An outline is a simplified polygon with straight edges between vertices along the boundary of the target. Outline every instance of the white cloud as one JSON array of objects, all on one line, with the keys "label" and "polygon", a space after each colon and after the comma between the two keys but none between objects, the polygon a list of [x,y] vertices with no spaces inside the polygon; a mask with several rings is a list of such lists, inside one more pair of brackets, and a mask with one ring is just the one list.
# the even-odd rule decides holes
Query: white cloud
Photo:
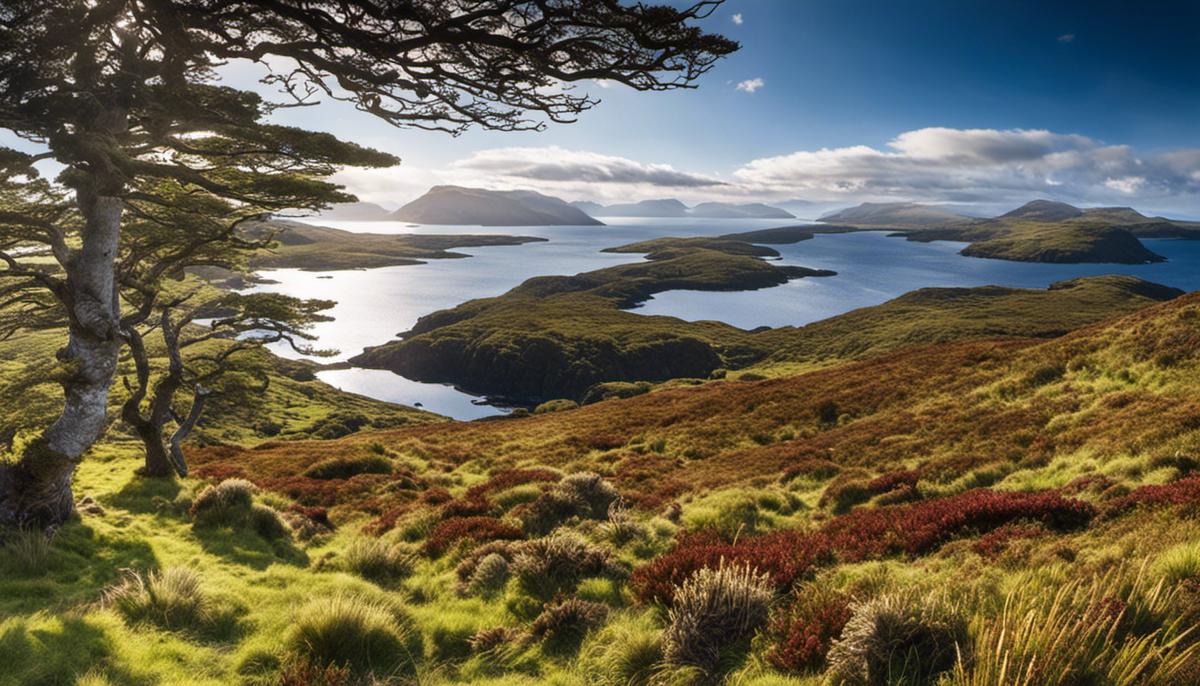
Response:
[{"label": "white cloud", "polygon": [[800,151],[748,161],[729,174],[694,172],[618,156],[559,147],[516,147],[482,150],[436,170],[403,166],[386,169],[345,169],[334,178],[366,201],[403,204],[437,184],[454,184],[499,189],[530,188],[569,200],[584,199],[613,203],[674,196],[691,203],[706,200],[779,202],[795,198],[841,204],[873,200],[904,200],[974,204],[991,207],[1014,206],[1039,196],[1081,204],[1120,204],[1149,209],[1174,207],[1188,214],[1200,214],[1200,147],[1144,155],[1128,145],[1110,145],[1087,136],[1039,130],[958,129],[935,127],[903,132],[881,147],[861,145]]},{"label": "white cloud", "polygon": [[499,178],[529,182],[583,182],[595,184],[643,184],[651,186],[683,188],[723,185],[721,181],[703,175],[680,171],[667,164],[648,164],[622,157],[550,146],[546,147],[518,147],[484,150],[451,165],[454,170],[486,174],[495,179]]},{"label": "white cloud", "polygon": [[736,84],[737,90],[749,93],[754,93],[765,85],[765,81],[761,78],[754,78],[752,79],[744,80]]},{"label": "white cloud", "polygon": [[1127,202],[1134,193],[1140,198],[1167,198],[1175,196],[1200,194],[1200,150],[1179,150],[1164,154],[1142,156],[1128,146],[1108,145],[1085,136],[1038,130],[953,129],[936,127],[905,132],[892,139],[884,150],[862,145],[805,151],[754,160],[735,171],[739,184],[767,195],[794,195],[813,198],[879,199],[884,198],[969,202],[1023,201],[1039,193],[1070,201],[1095,202],[1118,199]]},{"label": "white cloud", "polygon": [[742,25],[744,22],[743,15],[740,13],[736,13],[731,16],[732,22],[736,25]]},{"label": "white cloud", "polygon": [[1074,33],[1066,33],[1068,34],[1063,34],[1057,37],[1057,41],[1061,43],[1070,43],[1074,41],[1076,37]]}]

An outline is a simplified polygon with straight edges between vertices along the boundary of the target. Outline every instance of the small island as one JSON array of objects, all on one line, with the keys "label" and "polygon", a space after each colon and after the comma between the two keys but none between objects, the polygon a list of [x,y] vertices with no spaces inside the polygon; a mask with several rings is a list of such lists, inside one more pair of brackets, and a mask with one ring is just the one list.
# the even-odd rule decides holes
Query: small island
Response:
[{"label": "small island", "polygon": [[426,260],[464,258],[469,255],[449,251],[454,248],[520,245],[533,242],[545,242],[545,238],[522,236],[453,234],[449,235],[360,233],[290,221],[277,220],[252,228],[251,233],[258,236],[274,235],[277,245],[273,250],[255,255],[250,264],[254,269],[274,269],[291,268],[309,271],[329,271],[423,264]]}]

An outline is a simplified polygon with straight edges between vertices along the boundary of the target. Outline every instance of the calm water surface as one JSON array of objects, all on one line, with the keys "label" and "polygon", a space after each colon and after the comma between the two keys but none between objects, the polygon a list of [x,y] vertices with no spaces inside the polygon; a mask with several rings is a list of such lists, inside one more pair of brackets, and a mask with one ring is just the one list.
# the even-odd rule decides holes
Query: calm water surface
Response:
[{"label": "calm water surface", "polygon": [[[318,347],[339,349],[335,360],[345,360],[367,347],[386,343],[411,327],[420,316],[475,298],[497,296],[533,276],[576,273],[643,259],[640,255],[600,253],[603,248],[669,235],[713,235],[786,225],[779,220],[728,220],[612,218],[607,227],[498,227],[413,225],[396,222],[318,222],[327,225],[358,232],[440,234],[481,233],[538,236],[549,241],[522,245],[455,249],[471,257],[431,261],[422,265],[335,272],[265,271],[262,275],[279,283],[261,286],[261,290],[334,300],[338,303],[329,313],[335,320],[314,327]],[[777,246],[783,263],[838,271],[837,277],[801,279],[770,289],[728,293],[675,291],[659,294],[635,312],[679,317],[688,320],[716,319],[741,327],[800,325],[885,301],[920,287],[994,285],[1037,287],[1078,276],[1123,273],[1189,290],[1200,290],[1200,241],[1146,240],[1148,248],[1170,259],[1167,263],[1148,265],[1047,265],[969,258],[956,254],[965,244],[949,242],[922,244],[889,237],[883,232],[823,235],[794,245]],[[428,410],[460,419],[472,419],[504,412],[450,386],[415,382],[383,370],[347,369],[319,372],[319,378],[341,389],[392,402],[421,405]]]}]

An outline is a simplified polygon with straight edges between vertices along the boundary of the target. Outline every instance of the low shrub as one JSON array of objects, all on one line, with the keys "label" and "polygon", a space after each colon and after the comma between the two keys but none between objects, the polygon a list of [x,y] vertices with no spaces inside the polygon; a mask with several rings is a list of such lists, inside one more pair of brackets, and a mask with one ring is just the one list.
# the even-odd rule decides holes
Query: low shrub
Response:
[{"label": "low shrub", "polygon": [[510,576],[509,562],[504,556],[497,553],[492,553],[479,561],[467,585],[467,591],[474,595],[485,595],[495,592],[504,587]]},{"label": "low shrub", "polygon": [[565,522],[576,517],[583,519],[604,520],[607,516],[610,505],[619,498],[619,494],[614,487],[597,474],[588,472],[581,472],[566,476],[536,500],[522,507],[519,515],[527,532],[534,535],[545,535]]},{"label": "low shrub", "polygon": [[518,486],[533,483],[557,482],[563,477],[559,472],[549,469],[537,468],[539,469],[507,469],[490,472],[488,479],[484,482],[468,489],[465,496],[470,499],[477,499]]},{"label": "low shrub", "polygon": [[788,603],[772,616],[766,631],[766,637],[770,648],[766,656],[770,663],[781,670],[794,672],[815,671],[823,668],[833,641],[839,637],[851,616],[850,598],[844,594],[823,586],[806,585],[797,591]]},{"label": "low shrub", "polygon": [[202,525],[236,525],[242,523],[253,502],[253,496],[258,490],[254,483],[241,479],[227,479],[215,485],[211,485],[202,490],[192,503],[190,514],[195,523]]},{"label": "low shrub", "polygon": [[469,642],[472,653],[496,655],[519,647],[527,636],[518,629],[507,627],[494,627],[480,630],[473,635]]},{"label": "low shrub", "polygon": [[309,603],[293,617],[293,629],[287,640],[287,648],[296,659],[320,667],[331,665],[347,669],[356,674],[369,673],[384,676],[413,675],[415,667],[412,657],[420,651],[413,643],[413,633],[406,619],[389,606],[348,595],[336,595]]},{"label": "low shrub", "polygon": [[981,556],[994,559],[1006,550],[1012,541],[1043,536],[1049,533],[1045,527],[1039,524],[1031,523],[1016,523],[1003,526],[980,537],[972,548]]},{"label": "low shrub", "polygon": [[335,457],[317,462],[307,468],[302,474],[309,478],[325,480],[336,479],[346,479],[361,474],[390,474],[393,470],[393,461],[384,455],[376,453],[369,453],[361,455]]},{"label": "low shrub", "polygon": [[852,472],[840,475],[824,490],[819,504],[823,507],[829,507],[836,514],[844,513],[853,507],[877,496],[884,497],[891,496],[885,504],[891,504],[917,498],[916,485],[919,479],[919,473],[915,471],[894,471],[874,478],[859,476]]},{"label": "low shrub", "polygon": [[415,557],[405,546],[398,544],[390,544],[378,538],[359,538],[348,547],[343,555],[343,564],[346,570],[365,579],[381,583],[393,582],[411,574]]},{"label": "low shrub", "polygon": [[609,608],[603,604],[572,598],[552,605],[547,605],[531,624],[530,633],[534,638],[545,642],[555,649],[562,649],[576,646],[581,642],[588,631],[601,625],[608,616]]},{"label": "low shrub", "polygon": [[852,615],[845,626],[840,639],[835,642],[828,654],[830,682],[844,686],[872,686],[897,683],[914,684],[932,683],[938,675],[954,667],[961,652],[967,648],[966,624],[953,612],[938,602],[923,601],[911,595],[889,594],[852,606]]},{"label": "low shrub", "polygon": [[1195,505],[1200,502],[1200,476],[1190,476],[1168,484],[1142,486],[1125,495],[1112,498],[1104,504],[1103,512],[1106,517],[1111,517],[1137,507],[1166,507],[1184,505]]},{"label": "low shrub", "polygon": [[145,622],[167,629],[196,628],[210,618],[210,604],[202,590],[200,576],[195,572],[185,567],[170,567],[160,572],[151,572],[145,575],[129,571],[124,580],[108,589],[103,595],[103,603],[113,608],[130,622]]},{"label": "low shrub", "polygon": [[502,521],[491,517],[454,517],[440,522],[433,527],[425,541],[424,548],[427,553],[433,556],[439,556],[457,542],[465,540],[478,543],[500,540],[516,540],[525,537],[521,530]]},{"label": "low shrub", "polygon": [[264,504],[256,503],[251,506],[249,514],[249,520],[250,528],[263,538],[269,540],[279,540],[291,537],[291,529],[279,512]]},{"label": "low shrub", "polygon": [[730,564],[714,569],[701,570],[685,583],[676,594],[668,616],[668,624],[663,635],[664,659],[671,664],[696,668],[710,676],[717,673],[727,658],[740,649],[767,619],[773,592],[771,579],[744,566]]},{"label": "low shrub", "polygon": [[829,479],[839,474],[841,467],[830,460],[818,458],[805,458],[785,468],[780,479],[780,483],[787,483],[800,477],[817,480]]},{"label": "low shrub", "polygon": [[850,563],[895,554],[922,555],[957,537],[988,532],[1015,521],[1028,520],[1055,530],[1068,530],[1088,524],[1096,510],[1086,502],[1065,498],[1056,492],[1004,492],[978,489],[948,497],[916,503],[861,509],[831,519],[816,531],[780,531],[740,539],[734,544],[711,531],[682,535],[670,552],[635,570],[631,581],[634,592],[642,602],[670,603],[674,590],[700,569],[716,568],[724,561],[748,565],[767,574],[778,588],[784,589],[819,565],[837,558]]},{"label": "low shrub", "polygon": [[579,536],[572,534],[558,534],[543,538],[522,543],[512,562],[511,571],[524,591],[535,598],[548,599],[559,593],[573,591],[582,579],[592,576],[624,576],[624,569],[607,550],[589,544]]},{"label": "low shrub", "polygon": [[470,582],[474,576],[480,563],[487,557],[494,554],[511,564],[520,543],[515,541],[500,540],[479,545],[464,555],[456,567],[455,571],[459,584],[465,588]]},{"label": "low shrub", "polygon": [[579,407],[579,403],[573,400],[567,399],[555,399],[538,404],[532,413],[537,414],[544,414],[575,409]]}]

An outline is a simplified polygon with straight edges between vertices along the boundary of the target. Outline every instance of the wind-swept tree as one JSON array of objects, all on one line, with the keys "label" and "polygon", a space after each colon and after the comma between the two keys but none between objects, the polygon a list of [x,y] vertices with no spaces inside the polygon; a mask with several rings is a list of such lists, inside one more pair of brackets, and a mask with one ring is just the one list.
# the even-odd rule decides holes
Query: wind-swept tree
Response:
[{"label": "wind-swept tree", "polygon": [[[322,96],[346,101],[393,124],[458,133],[475,124],[498,130],[535,130],[550,122],[568,122],[597,102],[571,89],[572,82],[602,78],[647,91],[688,87],[737,44],[693,26],[721,2],[705,0],[683,8],[604,0],[8,0],[0,5],[0,126],[45,149],[33,155],[7,150],[0,153],[0,280],[42,288],[41,301],[26,299],[14,305],[35,313],[48,304],[60,307],[68,319],[68,342],[59,352],[64,403],[61,414],[14,464],[0,471],[0,524],[54,527],[73,511],[70,481],[78,460],[106,429],[106,401],[123,341],[117,277],[123,214],[147,181],[165,181],[258,211],[317,207],[351,198],[309,172],[315,167],[392,165],[396,159],[324,136],[266,123],[271,108],[257,96],[218,85],[214,70],[228,60],[250,60],[273,69],[267,78],[302,105]],[[32,244],[47,246],[58,267],[30,266],[17,250]],[[31,164],[49,158],[65,167],[52,185],[31,176]],[[48,193],[68,202],[42,211],[38,196]]]},{"label": "wind-swept tree", "polygon": [[[181,445],[197,424],[209,400],[265,393],[271,380],[257,352],[272,343],[284,343],[302,355],[324,354],[308,343],[314,339],[308,330],[312,324],[329,318],[321,313],[335,304],[325,300],[305,300],[277,293],[203,295],[213,289],[203,286],[177,297],[159,298],[156,318],[151,319],[148,332],[137,326],[128,330],[129,351],[135,367],[134,381],[125,380],[130,393],[123,404],[121,417],[141,439],[146,454],[142,475],[157,477],[186,476],[188,469]],[[145,337],[152,332],[167,362],[152,383],[154,367]],[[202,327],[193,323],[200,318],[213,319]],[[185,391],[190,397],[184,403],[177,396]]]}]

